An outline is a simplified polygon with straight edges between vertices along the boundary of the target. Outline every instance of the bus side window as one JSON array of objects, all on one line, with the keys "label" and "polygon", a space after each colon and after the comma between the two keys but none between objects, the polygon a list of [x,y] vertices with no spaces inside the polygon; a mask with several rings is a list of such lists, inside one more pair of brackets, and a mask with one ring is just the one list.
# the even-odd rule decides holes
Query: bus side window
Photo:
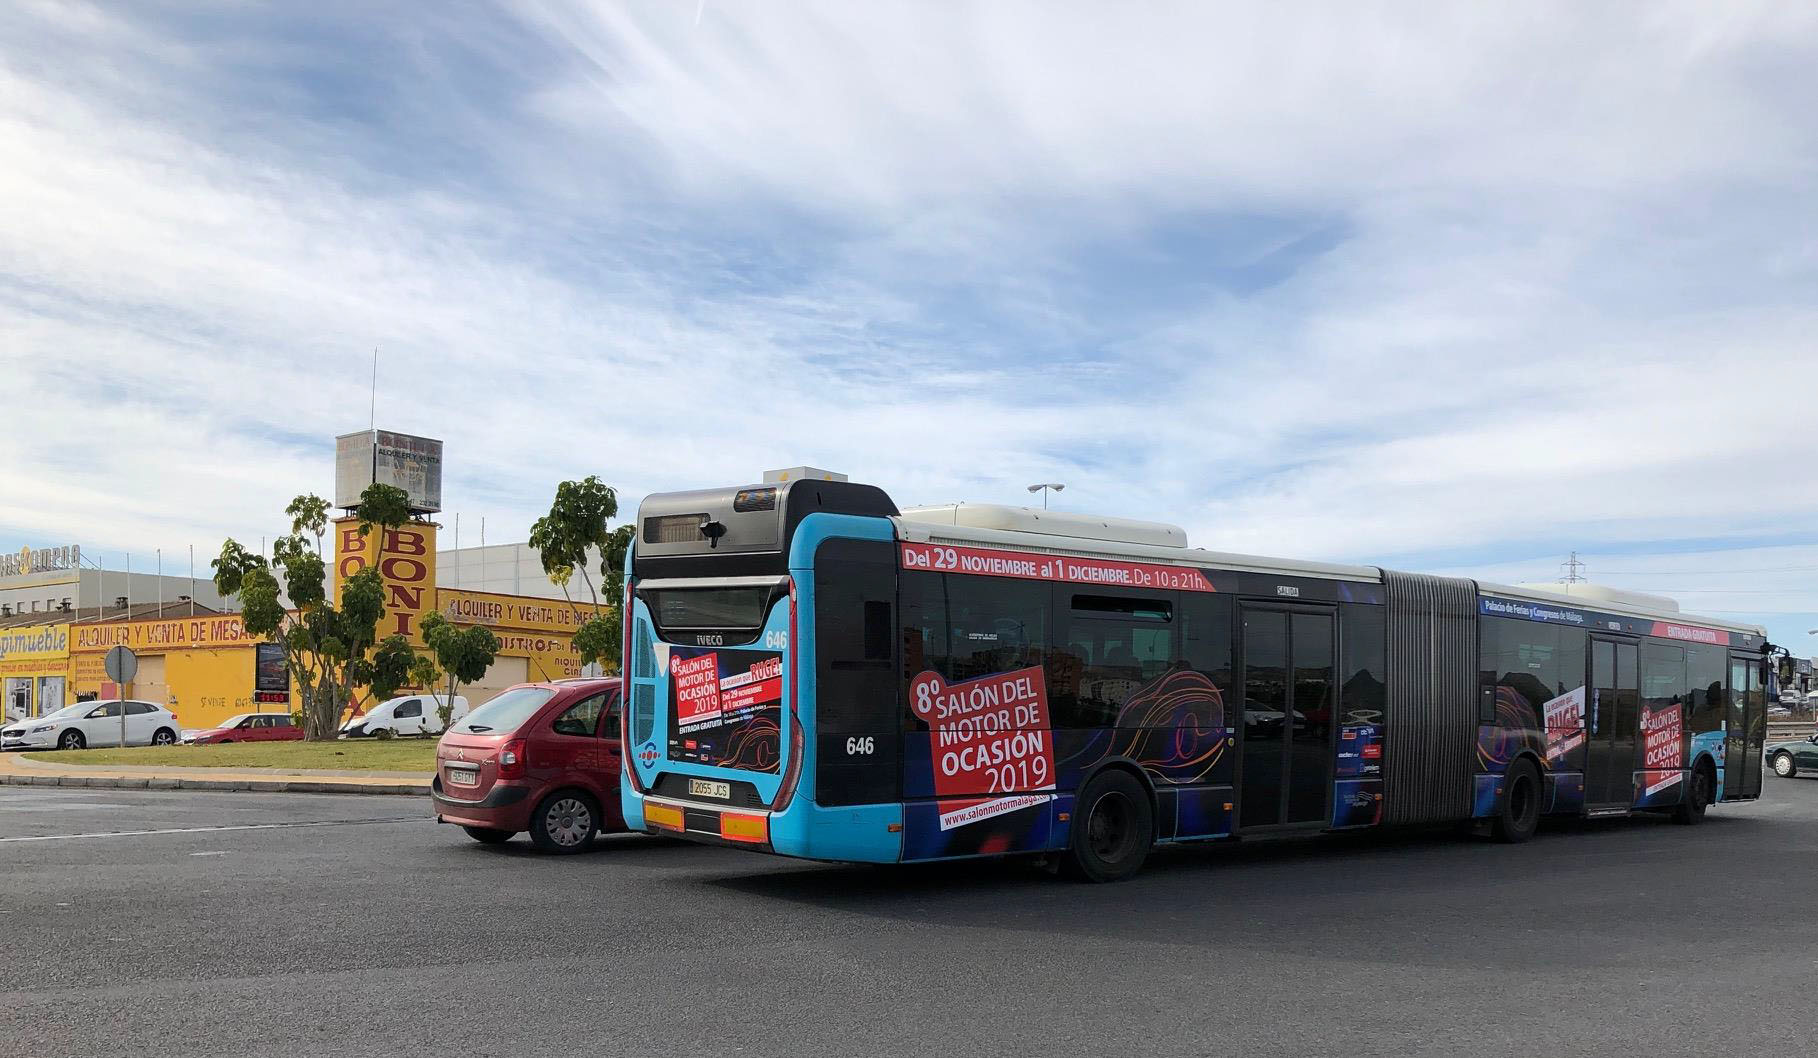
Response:
[{"label": "bus side window", "polygon": [[1118,724],[1126,703],[1149,682],[1166,672],[1179,658],[1176,600],[1171,596],[1111,589],[1079,589],[1063,585],[1056,591],[1057,618],[1065,622],[1065,634],[1056,638],[1065,644],[1056,648],[1071,660],[1064,667],[1078,676],[1052,696],[1055,728],[1107,727]]}]

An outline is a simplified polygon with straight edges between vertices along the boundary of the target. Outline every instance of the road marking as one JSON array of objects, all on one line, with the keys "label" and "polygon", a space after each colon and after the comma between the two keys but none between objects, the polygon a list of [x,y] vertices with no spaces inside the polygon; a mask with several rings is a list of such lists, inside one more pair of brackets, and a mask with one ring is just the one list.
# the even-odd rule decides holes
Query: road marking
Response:
[{"label": "road marking", "polygon": [[430,822],[426,819],[411,817],[389,818],[229,825],[202,827],[174,828],[71,834],[0,837],[0,843],[34,842],[161,835],[168,834],[185,834],[337,826]]},{"label": "road marking", "polygon": [[136,806],[122,803],[77,801],[57,802],[53,801],[16,804],[0,804],[0,812],[22,813],[48,811],[118,810],[130,809]]},{"label": "road marking", "polygon": [[198,857],[221,856],[231,854],[231,850],[214,850],[212,851],[206,851],[194,852],[190,854],[193,857]]}]

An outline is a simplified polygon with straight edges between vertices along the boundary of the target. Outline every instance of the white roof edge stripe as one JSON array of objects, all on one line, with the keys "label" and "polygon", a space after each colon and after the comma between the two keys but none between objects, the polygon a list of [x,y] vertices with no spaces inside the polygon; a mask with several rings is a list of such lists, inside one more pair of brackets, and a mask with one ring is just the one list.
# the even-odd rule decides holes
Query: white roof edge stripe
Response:
[{"label": "white roof edge stripe", "polygon": [[1011,550],[1110,559],[1131,558],[1171,565],[1228,569],[1244,572],[1283,574],[1316,578],[1381,583],[1381,571],[1376,567],[1289,560],[1209,551],[1205,549],[1135,544],[1039,534],[1010,530],[993,530],[906,520],[894,517],[899,539],[914,542],[947,543],[963,546],[982,546]]},{"label": "white roof edge stripe", "polygon": [[1759,626],[1680,611],[1663,611],[1623,604],[1618,601],[1584,598],[1525,588],[1483,582],[1479,582],[1480,594],[1527,601],[1549,603],[1572,609],[1606,612],[1625,616],[1642,617],[1679,624],[1704,626],[1731,631],[1746,632],[1765,637],[1765,629]]}]

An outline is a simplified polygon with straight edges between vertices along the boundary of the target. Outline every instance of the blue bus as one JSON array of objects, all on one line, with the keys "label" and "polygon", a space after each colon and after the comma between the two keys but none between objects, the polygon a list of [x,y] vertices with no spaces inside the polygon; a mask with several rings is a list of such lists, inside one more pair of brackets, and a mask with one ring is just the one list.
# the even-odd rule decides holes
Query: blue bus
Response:
[{"label": "blue bus", "polygon": [[1514,843],[1532,836],[1542,816],[1595,817],[1659,811],[1694,825],[1711,805],[1759,796],[1769,649],[1762,628],[1682,614],[1671,600],[1584,584],[1503,586],[1368,567],[1254,557],[1189,548],[1183,530],[1158,523],[967,503],[900,510],[882,489],[845,480],[796,480],[649,496],[642,504],[627,565],[623,809],[630,828],[827,862],[900,862],[1020,854],[1043,855],[1079,877],[1104,882],[1131,876],[1156,844],[1400,825],[1460,824]]}]

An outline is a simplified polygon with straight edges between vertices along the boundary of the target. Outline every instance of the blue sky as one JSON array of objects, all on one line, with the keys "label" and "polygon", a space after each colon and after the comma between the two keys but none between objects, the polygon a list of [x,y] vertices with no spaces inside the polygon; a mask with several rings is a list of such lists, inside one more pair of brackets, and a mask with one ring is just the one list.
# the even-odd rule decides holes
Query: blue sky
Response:
[{"label": "blue sky", "polygon": [[812,462],[884,485],[900,502],[1023,501],[1028,481],[1067,481],[1062,507],[1176,521],[1209,548],[1402,565],[1504,580],[1551,579],[1574,548],[1601,582],[1674,594],[1690,609],[1755,619],[1798,650],[1818,623],[1818,497],[1813,470],[1818,348],[1818,12],[1798,4],[1524,5],[1517,10],[1171,5],[1117,13],[1096,4],[736,4],[9,4],[0,17],[0,362],[12,394],[0,481],[0,547],[75,541],[96,552],[177,553],[274,532],[290,495],[331,488],[333,435],[365,426],[372,349],[380,348],[380,425],[447,440],[447,507],[494,540],[521,539],[558,479],[598,472],[625,495],[751,479],[763,468]]}]

